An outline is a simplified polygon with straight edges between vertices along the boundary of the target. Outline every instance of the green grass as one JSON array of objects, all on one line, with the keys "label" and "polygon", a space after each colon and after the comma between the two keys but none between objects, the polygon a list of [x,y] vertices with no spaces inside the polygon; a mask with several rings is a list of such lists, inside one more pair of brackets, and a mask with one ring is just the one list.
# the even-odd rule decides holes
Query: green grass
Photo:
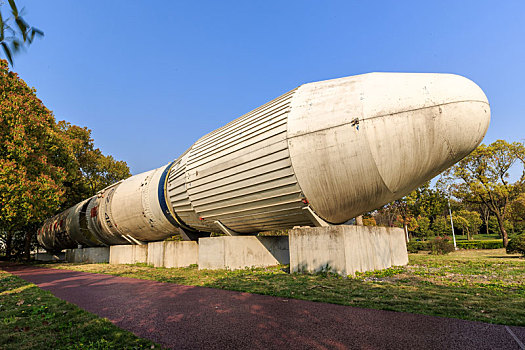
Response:
[{"label": "green grass", "polygon": [[0,348],[5,350],[14,349],[125,349],[144,349],[161,348],[152,342],[137,337],[132,334],[117,327],[106,319],[102,319],[71,304],[54,297],[51,293],[43,290],[34,285],[6,272],[0,270]]},{"label": "green grass", "polygon": [[82,264],[44,264],[44,266],[154,280],[165,282],[233,290],[284,297],[378,309],[408,312],[457,318],[509,325],[525,326],[525,260],[515,255],[507,255],[503,249],[460,251],[444,256],[437,256],[425,254],[409,254],[410,264],[404,267],[396,267],[381,271],[363,273],[355,277],[345,278],[328,273],[318,274],[289,274],[283,266],[277,267],[231,271],[223,270],[198,270],[195,266],[188,268],[169,269],[138,265]]},{"label": "green grass", "polygon": [[[473,240],[501,240],[501,236],[499,234],[495,233],[493,234],[477,234],[473,235]],[[467,236],[465,235],[456,235],[456,239],[459,240],[467,240]]]}]

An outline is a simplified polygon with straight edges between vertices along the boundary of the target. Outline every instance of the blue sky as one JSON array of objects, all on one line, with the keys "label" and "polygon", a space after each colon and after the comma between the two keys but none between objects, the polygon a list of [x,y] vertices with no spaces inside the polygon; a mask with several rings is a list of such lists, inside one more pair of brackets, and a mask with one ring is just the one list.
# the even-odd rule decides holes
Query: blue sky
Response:
[{"label": "blue sky", "polygon": [[16,57],[14,70],[31,86],[36,87],[38,95],[58,119],[91,128],[96,145],[105,153],[127,162],[133,173],[154,169],[176,158],[201,136],[295,87],[304,83],[376,71],[433,72],[456,73],[472,79],[484,90],[491,104],[492,121],[484,143],[503,138],[509,141],[525,141],[525,1],[252,1],[55,1],[19,0],[18,5],[26,8],[26,20],[45,32],[45,37],[35,42],[28,51]]}]

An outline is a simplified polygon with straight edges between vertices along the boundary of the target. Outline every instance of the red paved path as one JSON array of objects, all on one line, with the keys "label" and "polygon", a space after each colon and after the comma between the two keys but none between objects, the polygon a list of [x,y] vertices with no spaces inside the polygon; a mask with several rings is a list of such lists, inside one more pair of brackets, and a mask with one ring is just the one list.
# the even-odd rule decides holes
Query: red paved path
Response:
[{"label": "red paved path", "polygon": [[[191,348],[222,349],[303,349],[312,348],[333,349],[522,349],[519,342],[525,342],[525,327],[510,327],[453,319],[396,312],[373,310],[337,305],[296,300],[206,288],[72,271],[22,266],[4,266],[4,269],[51,292],[58,297],[75,304],[88,311],[107,318],[120,327],[131,331],[140,337],[146,338],[175,349]],[[517,340],[512,337],[510,331],[514,334]]]}]

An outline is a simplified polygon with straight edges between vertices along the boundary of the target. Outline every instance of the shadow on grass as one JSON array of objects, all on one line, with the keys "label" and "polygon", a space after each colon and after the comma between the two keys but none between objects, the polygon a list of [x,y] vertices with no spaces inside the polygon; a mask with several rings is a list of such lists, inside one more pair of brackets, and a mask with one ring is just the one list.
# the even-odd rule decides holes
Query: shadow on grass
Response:
[{"label": "shadow on grass", "polygon": [[255,279],[242,276],[223,277],[202,285],[206,287],[232,290],[280,297],[353,306],[372,309],[404,312],[447,317],[501,324],[525,326],[525,290],[511,286],[507,287],[496,283],[490,284],[471,284],[459,282],[448,285],[433,282],[417,277],[406,277],[394,281],[385,279],[368,280],[357,278],[346,279],[334,276],[318,275],[260,275]]},{"label": "shadow on grass", "polygon": [[[98,317],[58,298],[21,278],[0,270],[0,302],[1,306],[0,321],[2,325],[0,329],[0,342],[2,349],[69,349],[73,348],[92,349],[109,349],[124,348],[133,349],[161,347],[145,340],[138,338],[132,334],[117,327],[107,320]],[[1,264],[3,269],[13,268]]]}]

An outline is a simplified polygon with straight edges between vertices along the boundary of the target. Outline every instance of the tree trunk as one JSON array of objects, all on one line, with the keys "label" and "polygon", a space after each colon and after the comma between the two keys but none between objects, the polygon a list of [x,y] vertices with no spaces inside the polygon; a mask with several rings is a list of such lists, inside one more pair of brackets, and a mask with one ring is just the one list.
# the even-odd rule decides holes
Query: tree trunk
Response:
[{"label": "tree trunk", "polygon": [[405,222],[404,225],[405,237],[406,243],[409,243],[409,239],[408,226]]},{"label": "tree trunk", "polygon": [[489,226],[490,212],[486,213],[485,214],[485,210],[483,210],[483,214],[486,231],[486,234],[489,235]]},{"label": "tree trunk", "polygon": [[28,261],[30,260],[31,238],[32,239],[33,234],[30,229],[28,229],[25,234],[24,255],[24,259]]},{"label": "tree trunk", "polygon": [[8,259],[11,257],[12,245],[12,240],[13,236],[12,232],[8,231],[7,233],[6,242],[6,254],[5,254]]},{"label": "tree trunk", "polygon": [[356,225],[359,226],[363,226],[363,217],[364,216],[360,215],[355,218],[356,220]]},{"label": "tree trunk", "polygon": [[503,240],[503,244],[505,248],[507,247],[508,243],[508,235],[504,226],[504,221],[500,214],[496,213],[495,212],[496,216],[500,230],[501,235]]}]

